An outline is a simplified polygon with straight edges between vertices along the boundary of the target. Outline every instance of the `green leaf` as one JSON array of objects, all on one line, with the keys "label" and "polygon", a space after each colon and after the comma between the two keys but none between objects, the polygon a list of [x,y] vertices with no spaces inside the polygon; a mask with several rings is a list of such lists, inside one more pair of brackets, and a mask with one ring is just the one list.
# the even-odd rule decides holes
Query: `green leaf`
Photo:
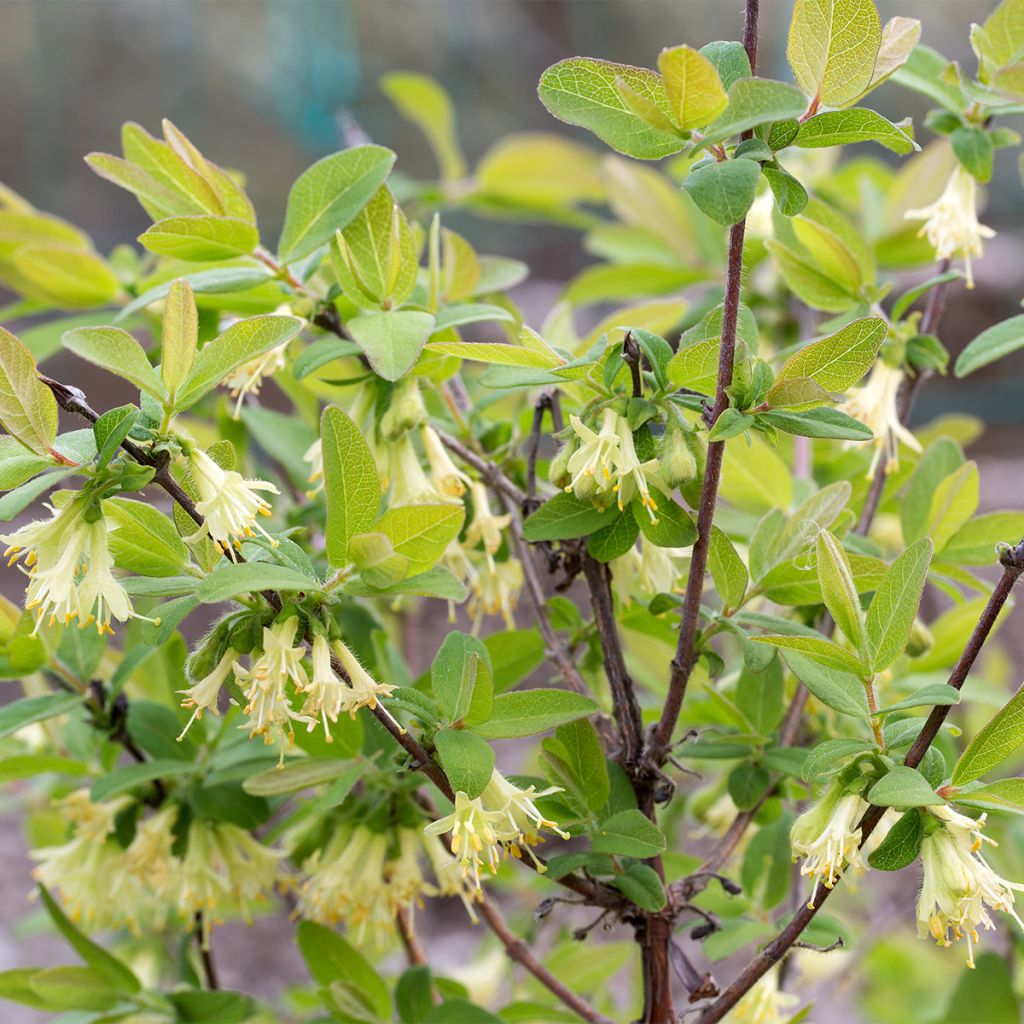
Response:
[{"label": "green leaf", "polygon": [[632,507],[628,507],[610,524],[599,529],[588,537],[587,546],[588,553],[598,561],[609,562],[627,553],[634,546],[640,531],[640,527],[634,515]]},{"label": "green leaf", "polygon": [[320,582],[291,567],[269,563],[246,562],[220,564],[197,586],[196,593],[202,603],[214,604],[224,602],[238,595],[258,592],[264,590],[276,590],[286,592],[319,592]]},{"label": "green leaf", "polygon": [[25,447],[40,454],[48,454],[56,436],[58,424],[58,408],[53,392],[38,378],[35,359],[29,351],[14,335],[0,327],[0,423],[6,432],[14,437]]},{"label": "green leaf", "polygon": [[717,591],[726,609],[737,608],[742,604],[749,580],[748,573],[745,565],[729,539],[718,527],[713,526],[709,549],[709,568]]},{"label": "green leaf", "polygon": [[666,906],[667,899],[662,882],[655,870],[643,863],[629,862],[626,866],[623,874],[616,876],[611,883],[637,906],[651,913],[657,913]]},{"label": "green leaf", "polygon": [[992,807],[996,809],[1011,810],[1020,813],[1024,812],[1024,778],[1009,778],[994,781],[984,785],[971,786],[961,794],[955,794],[949,798],[959,803],[966,803],[972,806]]},{"label": "green leaf", "polygon": [[726,109],[728,100],[715,66],[706,56],[686,45],[662,50],[658,58],[658,67],[663,79],[669,102],[670,114],[678,126],[685,130],[702,127],[714,119]]},{"label": "green leaf", "polygon": [[991,180],[994,160],[994,147],[991,134],[977,125],[959,126],[950,137],[953,150],[962,166],[979,182],[986,183]]},{"label": "green leaf", "polygon": [[434,1007],[434,992],[430,968],[425,965],[414,965],[406,969],[399,977],[395,989],[395,1001],[399,1020],[404,1024],[421,1024]]},{"label": "green leaf", "polygon": [[180,411],[193,405],[234,370],[270,349],[283,344],[296,336],[302,328],[303,321],[297,317],[273,314],[255,316],[234,323],[218,336],[205,344],[198,354],[191,371],[179,390],[174,407]]},{"label": "green leaf", "polygon": [[1003,358],[1024,346],[1024,315],[1018,315],[1003,321],[986,330],[972,340],[960,354],[955,362],[954,373],[956,377],[962,378],[995,361]]},{"label": "green leaf", "polygon": [[480,322],[502,322],[515,323],[516,318],[510,311],[500,306],[486,303],[460,303],[442,307],[436,312],[434,329],[435,333],[452,328]]},{"label": "green leaf", "polygon": [[900,765],[893,768],[867,791],[867,799],[876,806],[902,808],[943,805],[946,803],[918,770],[907,766]]},{"label": "green leaf", "polygon": [[173,401],[176,390],[187,377],[196,358],[198,339],[198,314],[191,286],[185,279],[177,279],[171,283],[164,306],[161,341],[161,377],[169,395]]},{"label": "green leaf", "polygon": [[81,932],[67,917],[45,887],[40,884],[39,891],[42,902],[51,920],[63,937],[88,966],[116,990],[122,993],[133,994],[140,991],[142,986],[136,976],[127,966]]},{"label": "green leaf", "polygon": [[864,719],[868,718],[869,711],[863,682],[858,676],[822,665],[793,650],[786,650],[784,654],[785,661],[796,676],[817,699],[840,713]]},{"label": "green leaf", "polygon": [[1015,542],[1024,535],[1024,513],[1006,511],[971,517],[948,541],[942,551],[942,561],[964,565],[990,565],[996,561],[996,545],[1000,539]]},{"label": "green leaf", "polygon": [[781,660],[776,657],[771,659],[766,667],[760,671],[755,671],[744,665],[737,682],[736,703],[740,710],[749,720],[754,729],[763,734],[770,734],[781,721],[783,710],[784,682]]},{"label": "green leaf", "polygon": [[492,714],[489,720],[473,729],[478,735],[490,739],[532,736],[597,712],[600,707],[590,698],[573,692],[550,689],[533,689],[504,693],[495,697]]},{"label": "green leaf", "polygon": [[493,681],[496,692],[503,692],[531,674],[546,658],[545,642],[539,631],[532,629],[519,629],[493,633],[483,639],[491,658],[493,669]]},{"label": "green leaf", "polygon": [[798,250],[771,237],[765,244],[768,250],[776,259],[787,285],[800,299],[813,308],[836,313],[848,311],[857,304],[857,299],[845,284],[836,281],[818,265],[806,250]]},{"label": "green leaf", "polygon": [[740,877],[745,897],[755,901],[763,908],[769,909],[781,903],[788,893],[791,874],[791,856],[789,836],[793,818],[785,812],[769,824],[759,827],[751,839],[743,858]]},{"label": "green leaf", "polygon": [[163,384],[138,341],[124,330],[114,327],[82,327],[65,333],[62,340],[64,347],[87,361],[131,382],[143,391],[158,399],[166,398]]},{"label": "green leaf", "polygon": [[446,568],[436,564],[432,569],[402,579],[395,583],[381,587],[368,585],[365,581],[355,578],[344,584],[343,589],[346,594],[361,596],[407,595],[437,598],[458,603],[466,599],[467,591],[465,584]]},{"label": "green leaf", "polygon": [[976,462],[970,461],[961,466],[942,481],[933,494],[924,530],[933,540],[936,552],[941,554],[946,544],[973,515],[979,505],[980,483]]},{"label": "green leaf", "polygon": [[836,110],[816,115],[803,122],[794,143],[798,148],[821,148],[869,141],[873,141],[900,155],[919,149],[908,125],[901,126],[892,123],[875,111],[865,108],[855,108],[846,110]]},{"label": "green leaf", "polygon": [[523,522],[523,536],[530,542],[570,539],[591,534],[614,522],[620,514],[614,504],[604,509],[599,509],[589,502],[580,501],[573,494],[562,492],[550,499]]},{"label": "green leaf", "polygon": [[493,711],[494,699],[493,670],[489,651],[481,640],[457,631],[446,636],[431,665],[431,683],[433,694],[449,722],[461,722],[469,726],[475,726],[487,721]]},{"label": "green leaf", "polygon": [[709,217],[722,225],[729,226],[743,219],[753,203],[761,170],[757,163],[751,160],[736,159],[718,162],[712,161],[696,167],[684,181],[683,186],[699,209]]},{"label": "green leaf", "polygon": [[466,165],[457,140],[455,129],[455,113],[450,96],[437,82],[427,76],[407,71],[395,71],[382,76],[379,82],[380,88],[404,117],[419,127],[426,137],[438,161],[442,181],[457,182],[466,177]]},{"label": "green leaf", "polygon": [[189,559],[188,550],[170,519],[154,507],[143,502],[122,498],[111,498],[102,503],[104,515],[112,529],[109,535],[110,551],[119,567],[146,576],[166,577],[179,575]]},{"label": "green leaf", "polygon": [[55,755],[17,755],[0,759],[0,783],[30,778],[48,773],[76,776],[89,774],[89,767],[82,762]]},{"label": "green leaf", "polygon": [[970,742],[955,765],[952,775],[952,785],[960,786],[980,778],[995,768],[1013,754],[1024,742],[1024,688],[1022,686]]},{"label": "green leaf", "polygon": [[781,634],[775,635],[770,634],[751,638],[756,643],[765,644],[788,651],[792,650],[812,660],[820,665],[836,669],[840,672],[863,675],[866,668],[855,655],[823,636],[785,635]]},{"label": "green leaf", "polygon": [[168,218],[158,221],[137,239],[146,249],[159,255],[192,262],[213,262],[230,259],[251,253],[259,244],[259,236],[255,226],[238,218],[210,215],[197,215]]},{"label": "green leaf", "polygon": [[[409,559],[411,578],[429,571],[443,555],[448,545],[458,534],[462,526],[465,512],[463,506],[445,504],[402,506],[388,510],[374,525],[374,530],[385,534],[391,541],[395,552]],[[411,579],[402,582],[410,583]]]},{"label": "green leaf", "polygon": [[346,325],[347,331],[363,352],[374,371],[386,380],[396,381],[410,371],[415,364],[429,336],[434,331],[435,321],[432,314],[411,310],[367,313],[350,319]]},{"label": "green leaf", "polygon": [[409,559],[394,552],[390,539],[383,533],[360,533],[352,536],[349,540],[347,550],[347,558],[356,569],[360,579],[372,587],[386,587],[397,583],[406,578],[409,572]]},{"label": "green leaf", "polygon": [[805,188],[796,178],[777,163],[773,162],[762,165],[762,171],[773,193],[778,210],[785,216],[792,217],[802,212],[808,203],[808,194]]},{"label": "green leaf", "polygon": [[242,993],[223,990],[216,991],[195,989],[177,991],[165,995],[177,1012],[179,1021],[187,1021],[191,1024],[244,1024],[252,1019],[256,1012],[256,1004],[252,998]]},{"label": "green leaf", "polygon": [[102,801],[133,790],[159,779],[176,776],[194,774],[197,770],[196,766],[185,760],[155,759],[148,761],[126,765],[104,775],[95,782],[90,791],[90,798],[94,801]]},{"label": "green leaf", "polygon": [[247,794],[260,797],[272,797],[290,794],[315,787],[349,774],[354,767],[351,761],[336,757],[318,758],[313,757],[289,762],[282,767],[277,766],[242,780],[242,787]]},{"label": "green leaf", "polygon": [[59,693],[51,693],[37,696],[20,698],[0,708],[0,739],[10,735],[27,725],[66,713],[79,706],[83,700],[79,694]]},{"label": "green leaf", "polygon": [[921,706],[950,705],[958,703],[960,698],[960,692],[953,687],[946,684],[935,683],[926,685],[905,698],[896,703],[879,709],[878,714],[886,714],[896,711]]},{"label": "green leaf", "polygon": [[815,546],[819,578],[824,602],[837,625],[860,656],[860,660],[867,665],[869,649],[865,623],[848,556],[839,541],[829,531],[822,531],[818,536]]},{"label": "green leaf", "polygon": [[808,378],[829,392],[844,392],[859,381],[872,366],[887,332],[886,322],[880,318],[870,317],[853,321],[834,334],[806,346],[787,360],[777,375],[775,384],[766,397],[771,404],[772,396],[781,382],[793,379]]},{"label": "green leaf", "polygon": [[842,107],[856,99],[870,84],[875,62],[881,44],[881,26],[878,13],[873,0],[796,0],[790,28],[787,56],[797,82],[806,94],[831,107]]},{"label": "green leaf", "polygon": [[752,810],[771,783],[771,775],[762,767],[746,762],[736,767],[729,775],[727,784],[729,794],[739,811]]},{"label": "green leaf", "polygon": [[897,871],[913,863],[919,853],[923,836],[923,826],[920,813],[914,808],[904,813],[892,827],[880,845],[868,855],[868,864],[873,868],[886,871]]},{"label": "green leaf", "polygon": [[327,406],[321,416],[321,433],[324,473],[324,490],[327,504],[326,547],[328,562],[335,567],[344,567],[349,561],[348,547],[352,537],[369,529],[375,520],[380,502],[380,484],[372,453],[357,426],[342,410],[334,406]]},{"label": "green leaf", "polygon": [[465,999],[459,998],[449,998],[440,1004],[431,1008],[429,1012],[423,1020],[423,1024],[505,1024],[505,1019],[497,1016]]},{"label": "green leaf", "polygon": [[767,122],[779,121],[800,117],[806,106],[806,100],[799,90],[790,85],[768,79],[747,77],[736,80],[728,90],[728,106],[724,113],[709,125],[701,141],[704,146],[717,143]]},{"label": "green leaf", "polygon": [[[573,722],[557,727],[554,739],[558,747],[558,753],[573,775],[587,808],[594,812],[601,810],[608,802],[611,790],[608,769],[603,749],[595,728],[590,721],[584,718],[579,718]],[[545,740],[543,744],[548,744],[551,740]]]},{"label": "green leaf", "polygon": [[629,809],[620,812],[603,821],[592,837],[591,847],[595,852],[642,858],[655,857],[666,848],[667,842],[663,831],[639,810]]},{"label": "green leaf", "polygon": [[21,279],[29,285],[32,297],[61,308],[76,309],[107,305],[121,293],[120,282],[106,262],[94,252],[61,245],[31,243],[18,247],[12,257],[15,271]]},{"label": "green leaf", "polygon": [[631,507],[635,518],[646,539],[659,547],[688,547],[696,541],[696,528],[690,514],[675,501],[656,490],[652,490],[651,495],[656,504],[656,519],[652,520],[647,510],[634,501]]},{"label": "green leaf", "polygon": [[391,999],[387,987],[375,970],[356,948],[331,929],[311,921],[301,921],[296,931],[296,937],[299,949],[316,984],[325,988],[337,981],[342,981],[350,985],[365,998],[379,1020],[391,1020]]},{"label": "green leaf", "polygon": [[130,404],[111,409],[102,414],[93,426],[97,449],[97,465],[100,469],[108,464],[130,432],[140,413],[139,407]]},{"label": "green leaf", "polygon": [[920,602],[931,559],[933,547],[929,538],[923,538],[909,547],[895,560],[876,590],[866,617],[866,624],[872,668],[877,674],[890,666],[906,649]]},{"label": "green leaf", "polygon": [[1016,993],[1010,967],[999,954],[987,952],[976,957],[974,969],[964,969],[941,1019],[941,1024],[972,1024],[983,1021],[987,1024],[1020,1024],[1021,1016],[1020,1003]]},{"label": "green leaf", "polygon": [[294,183],[289,193],[284,223],[278,247],[278,257],[282,263],[290,263],[308,255],[333,238],[336,231],[343,228],[356,216],[387,178],[395,159],[394,152],[380,146],[366,145],[355,147],[323,158],[306,170]]},{"label": "green leaf", "polygon": [[812,782],[820,777],[837,773],[845,765],[846,761],[855,755],[875,749],[874,744],[866,740],[844,737],[824,741],[813,748],[809,753],[802,766],[802,776],[805,781]]},{"label": "green leaf", "polygon": [[925,535],[925,529],[935,492],[943,480],[962,466],[965,460],[961,446],[950,438],[940,438],[926,449],[915,468],[905,489],[899,510],[903,537],[907,543],[912,543]]},{"label": "green leaf", "polygon": [[837,409],[824,407],[798,412],[793,412],[778,410],[758,414],[758,419],[778,429],[794,435],[816,438],[863,441],[871,439],[874,435],[870,428],[860,421]]},{"label": "green leaf", "polygon": [[122,321],[144,308],[167,297],[176,281],[187,282],[194,294],[226,294],[249,291],[271,280],[272,276],[270,269],[260,266],[229,266],[208,270],[198,271],[152,286],[123,307],[116,316],[115,321]]},{"label": "green leaf", "polygon": [[679,135],[651,127],[630,109],[616,85],[619,79],[635,94],[653,104],[666,116],[670,115],[669,99],[660,75],[653,71],[590,58],[575,57],[560,62],[547,69],[541,77],[538,90],[541,101],[552,115],[564,122],[586,128],[618,152],[640,159],[656,160],[681,150],[685,143]]},{"label": "green leaf", "polygon": [[465,792],[471,799],[481,794],[491,778],[495,763],[494,751],[480,736],[463,730],[442,729],[435,734],[435,742],[442,765],[454,790]]}]

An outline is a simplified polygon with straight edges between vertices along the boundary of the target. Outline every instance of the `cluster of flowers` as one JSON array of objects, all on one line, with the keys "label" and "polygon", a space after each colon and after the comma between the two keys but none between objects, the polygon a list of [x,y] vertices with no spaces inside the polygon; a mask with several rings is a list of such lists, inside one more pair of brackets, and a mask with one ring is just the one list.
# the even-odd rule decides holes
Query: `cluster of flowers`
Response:
[{"label": "cluster of flowers", "polygon": [[[435,428],[430,424],[417,381],[409,377],[397,385],[388,408],[377,424],[375,416],[376,390],[364,385],[354,400],[349,415],[362,430],[379,470],[382,487],[389,490],[389,507],[422,504],[462,504],[467,491],[471,494],[473,515],[462,540],[455,538],[444,555],[444,564],[467,586],[471,594],[468,610],[478,627],[484,615],[501,615],[509,628],[514,628],[514,612],[523,583],[522,564],[513,556],[498,558],[512,515],[496,515],[492,510],[485,485],[473,481],[455,465]],[[322,444],[318,438],[303,455],[311,468],[310,483],[322,487],[323,465]],[[414,439],[418,435],[428,470],[424,470]]]},{"label": "cluster of flowers", "polygon": [[[1024,930],[1024,924],[1014,908],[1014,891],[1024,891],[1024,885],[1003,880],[981,856],[982,843],[997,844],[981,833],[987,816],[972,819],[945,805],[925,808],[925,831],[920,853],[923,870],[923,883],[917,906],[918,933],[922,937],[930,936],[943,946],[950,946],[953,941],[965,940],[968,948],[967,966],[974,967],[974,945],[979,941],[978,926],[991,930],[995,928],[988,909],[1008,913]],[[837,779],[818,803],[795,820],[790,836],[794,858],[805,858],[800,872],[816,880],[809,904],[813,907],[819,884],[831,889],[847,867],[867,868],[862,857],[860,819],[868,807],[861,793],[848,788]]]},{"label": "cluster of flowers", "polygon": [[[299,620],[297,615],[285,613],[263,629],[260,645],[249,654],[250,665],[242,666],[240,653],[229,645],[213,669],[190,687],[182,691],[184,708],[194,711],[179,739],[183,738],[195,720],[208,710],[217,715],[220,690],[232,674],[245,696],[246,727],[252,736],[262,736],[268,745],[280,738],[282,762],[286,746],[294,742],[293,721],[302,722],[309,732],[322,723],[327,742],[332,742],[330,727],[343,712],[353,718],[360,708],[376,709],[381,699],[391,696],[394,686],[374,680],[340,638],[332,640],[322,631],[315,632],[312,642],[311,673],[306,667],[307,647],[298,636]],[[305,699],[298,711],[293,705],[288,683]]]},{"label": "cluster of flowers", "polygon": [[127,927],[139,935],[143,924],[161,924],[172,910],[188,923],[201,911],[206,942],[211,928],[227,912],[238,912],[248,921],[254,906],[267,900],[280,873],[282,853],[267,848],[244,829],[228,823],[193,819],[188,825],[187,847],[181,858],[172,852],[179,807],[171,803],[138,823],[133,840],[124,848],[114,837],[117,819],[133,802],[126,796],[103,802],[93,802],[85,789],[73,792],[61,801],[61,809],[73,826],[73,837],[64,844],[32,851],[37,881],[58,893],[73,920],[91,931]]}]

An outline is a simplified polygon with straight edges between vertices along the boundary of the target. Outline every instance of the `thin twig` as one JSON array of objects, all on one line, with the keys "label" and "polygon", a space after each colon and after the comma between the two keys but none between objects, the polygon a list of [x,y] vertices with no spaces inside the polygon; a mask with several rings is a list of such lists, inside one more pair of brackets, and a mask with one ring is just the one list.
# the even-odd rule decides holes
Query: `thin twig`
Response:
[{"label": "thin twig", "polygon": [[399,934],[408,962],[412,966],[424,965],[428,963],[428,959],[421,943],[415,932],[412,921],[412,917],[407,907],[401,905],[396,912],[396,922]]},{"label": "thin twig", "polygon": [[527,943],[512,932],[498,907],[488,896],[482,894],[474,906],[503,945],[509,957],[521,965],[567,1006],[584,1020],[593,1024],[614,1024],[611,1020],[595,1010],[585,1001],[569,989],[553,974],[549,971],[533,953]]},{"label": "thin twig", "polygon": [[215,991],[219,989],[219,981],[210,943],[206,939],[203,911],[196,911],[194,919],[194,928],[193,933],[204,978],[205,989]]},{"label": "thin twig", "polygon": [[[699,1019],[699,1024],[716,1024],[764,974],[782,959],[816,915],[833,889],[820,888],[813,903],[802,906],[789,923],[743,970],[712,1005],[706,1008]],[[960,691],[989,636],[1015,584],[1024,572],[1024,539],[1017,546],[1004,551],[1000,559],[1003,572],[948,679],[948,684]],[[949,714],[950,706],[935,706],[903,761],[907,767],[917,768]],[[883,817],[886,808],[871,805],[858,824],[861,846],[868,839]]]},{"label": "thin twig", "polygon": [[544,415],[547,411],[552,409],[552,393],[545,391],[538,398],[535,405],[530,435],[526,448],[527,452],[527,478],[526,501],[531,504],[536,502],[537,466]]},{"label": "thin twig", "polygon": [[527,496],[495,463],[481,456],[457,439],[441,429],[437,429],[437,433],[444,445],[472,468],[477,471],[485,482],[520,506]]}]

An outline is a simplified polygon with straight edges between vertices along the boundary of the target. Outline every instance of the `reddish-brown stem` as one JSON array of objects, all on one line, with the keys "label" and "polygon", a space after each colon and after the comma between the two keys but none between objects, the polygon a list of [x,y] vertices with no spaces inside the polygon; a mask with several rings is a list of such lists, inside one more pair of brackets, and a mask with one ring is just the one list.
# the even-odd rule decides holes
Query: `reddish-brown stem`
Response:
[{"label": "reddish-brown stem", "polygon": [[396,923],[398,932],[410,966],[424,965],[428,963],[428,959],[421,943],[415,932],[409,910],[403,906],[396,911]]}]

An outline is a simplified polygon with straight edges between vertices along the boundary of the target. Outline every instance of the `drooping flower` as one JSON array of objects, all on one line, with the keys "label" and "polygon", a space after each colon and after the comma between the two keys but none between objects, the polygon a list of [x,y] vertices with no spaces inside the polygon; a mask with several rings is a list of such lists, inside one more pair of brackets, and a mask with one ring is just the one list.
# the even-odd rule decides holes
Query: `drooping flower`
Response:
[{"label": "drooping flower", "polygon": [[362,943],[368,929],[374,944],[384,946],[393,933],[396,903],[385,876],[385,868],[389,842],[388,834],[373,831],[363,824],[352,828],[338,829],[323,849],[316,853],[303,864],[304,881],[299,886],[299,913],[303,916],[330,926],[343,922],[354,931],[357,941]]},{"label": "drooping flower", "polygon": [[181,705],[183,709],[194,709],[192,715],[177,740],[182,740],[196,719],[201,718],[204,710],[209,710],[215,715],[219,714],[217,705],[221,688],[236,664],[239,656],[235,650],[228,648],[212,671],[188,689],[176,691],[184,696]]},{"label": "drooping flower", "polygon": [[346,685],[335,673],[331,663],[331,654],[329,642],[325,635],[318,633],[314,638],[312,646],[312,680],[302,688],[306,698],[300,714],[308,720],[307,731],[313,731],[318,721],[322,722],[326,741],[330,743],[334,741],[330,731],[330,723],[336,723],[345,698]]},{"label": "drooping flower", "polygon": [[50,506],[51,518],[31,523],[10,534],[0,536],[8,546],[6,553],[10,565],[21,559],[29,579],[26,595],[26,609],[34,611],[37,618],[36,631],[45,619],[51,626],[58,622],[68,625],[77,618],[79,629],[95,624],[99,633],[112,632],[111,620],[125,621],[131,618],[139,618],[124,587],[112,574],[113,560],[109,551],[108,526],[101,512],[90,513],[89,501],[77,495],[60,511]]},{"label": "drooping flower", "polygon": [[576,497],[583,501],[592,500],[600,494],[611,492],[615,484],[614,474],[619,452],[620,436],[617,426],[618,415],[609,407],[604,409],[599,431],[595,432],[584,424],[578,416],[570,416],[570,424],[581,442],[568,460],[567,470],[571,479],[565,490],[574,492]]},{"label": "drooping flower", "polygon": [[451,849],[466,876],[472,875],[476,888],[480,889],[480,867],[485,867],[495,874],[500,863],[502,848],[495,829],[495,824],[503,819],[501,812],[485,809],[480,796],[470,799],[465,792],[459,791],[455,793],[455,805],[452,813],[426,826],[425,831],[428,836],[437,836],[451,832]]},{"label": "drooping flower", "polygon": [[861,831],[857,824],[868,806],[859,794],[847,791],[843,783],[836,779],[817,804],[799,816],[793,824],[790,837],[794,859],[804,858],[800,873],[814,878],[814,887],[808,905],[813,908],[819,885],[832,889],[848,864],[867,869],[859,850]]},{"label": "drooping flower", "polygon": [[307,718],[293,709],[286,688],[290,680],[300,692],[308,686],[308,677],[302,662],[305,655],[305,646],[294,644],[298,623],[297,616],[293,616],[264,628],[261,652],[247,670],[235,662],[233,670],[247,701],[244,712],[250,719],[242,728],[249,728],[251,736],[262,735],[267,745],[275,741],[272,732],[276,730],[282,742],[281,757],[283,763],[285,742],[293,742],[294,734],[291,724],[293,720],[308,722]]},{"label": "drooping flower", "polygon": [[908,219],[925,221],[919,234],[927,237],[939,260],[959,258],[964,259],[967,288],[973,288],[974,284],[970,258],[983,256],[983,240],[993,238],[996,232],[978,221],[976,199],[976,179],[958,162],[942,194],[935,202],[924,208],[907,210],[904,216]]},{"label": "drooping flower", "polygon": [[499,839],[517,859],[521,857],[523,850],[533,856],[531,848],[544,841],[540,833],[542,828],[552,831],[564,839],[568,839],[569,835],[558,827],[557,823],[544,817],[534,803],[534,798],[549,795],[560,791],[558,787],[550,787],[538,792],[532,785],[523,790],[511,783],[495,768],[481,796],[484,806],[489,810],[498,812],[501,816],[495,823],[495,830]]},{"label": "drooping flower", "polygon": [[389,859],[385,866],[385,878],[390,890],[390,897],[394,912],[405,908],[412,915],[416,906],[423,907],[423,897],[436,894],[438,890],[426,880],[421,869],[419,855],[422,849],[419,830],[402,827],[397,829],[397,855]]},{"label": "drooping flower", "polygon": [[303,455],[303,460],[310,465],[310,473],[308,480],[311,487],[306,496],[312,499],[323,487],[323,479],[324,467],[322,443],[321,438],[317,438],[306,450]]},{"label": "drooping flower", "polygon": [[950,946],[953,941],[965,940],[968,948],[967,967],[974,967],[974,947],[979,941],[978,927],[993,931],[995,927],[988,909],[1005,912],[1024,930],[1024,924],[1014,907],[1014,891],[1024,891],[1024,885],[1005,880],[991,868],[980,853],[983,842],[995,846],[995,841],[982,834],[986,815],[974,820],[945,805],[927,809],[941,824],[925,835],[921,847],[923,883],[917,907],[918,932],[920,936],[930,935],[939,945]]},{"label": "drooping flower", "polygon": [[387,409],[381,418],[380,429],[384,439],[393,440],[427,423],[427,412],[420,391],[418,381],[413,377],[406,376],[396,385]]},{"label": "drooping flower", "polygon": [[613,578],[621,598],[627,602],[635,595],[649,599],[660,593],[674,593],[678,588],[678,582],[685,569],[685,563],[688,553],[686,549],[660,547],[641,535],[639,548],[635,546],[612,563]]},{"label": "drooping flower", "polygon": [[[373,710],[377,708],[380,700],[391,696],[395,688],[392,684],[382,683],[373,679],[361,664],[352,651],[340,640],[335,640],[331,646],[334,653],[343,667],[348,678],[349,685],[343,688],[340,710],[347,711],[352,719],[360,708],[367,707]],[[381,706],[387,716],[392,716]]]},{"label": "drooping flower", "polygon": [[138,934],[140,913],[150,904],[147,890],[141,881],[129,871],[124,850],[113,838],[117,815],[131,803],[130,798],[125,797],[94,803],[85,788],[71,793],[59,803],[63,813],[73,824],[73,837],[64,844],[31,851],[30,856],[38,863],[33,876],[47,888],[58,893],[72,920],[90,930],[104,930],[126,926]]},{"label": "drooping flower", "polygon": [[251,922],[251,906],[266,900],[279,873],[282,854],[263,845],[246,830],[232,824],[194,819],[189,827],[188,843],[179,874],[176,898],[177,909],[185,920],[191,921],[197,913],[202,913],[203,945],[208,949],[211,927],[222,920],[224,912],[237,909],[246,922]]},{"label": "drooping flower", "polygon": [[196,509],[203,517],[205,525],[187,540],[193,541],[207,533],[229,556],[233,556],[233,547],[239,547],[244,539],[254,536],[254,530],[259,532],[275,547],[278,542],[268,534],[258,522],[257,517],[271,515],[271,505],[256,492],[262,491],[278,494],[278,489],[268,481],[246,480],[236,471],[223,469],[199,448],[193,447],[188,455],[188,467],[200,498],[196,503]]},{"label": "drooping flower", "polygon": [[874,445],[874,453],[866,474],[869,479],[873,477],[880,460],[884,458],[884,465],[887,475],[899,469],[898,449],[901,442],[915,452],[921,452],[921,446],[910,430],[901,422],[897,405],[897,395],[906,376],[903,370],[889,366],[883,359],[878,359],[865,385],[851,390],[848,394],[844,411],[865,424],[874,434],[874,440],[862,442],[847,442],[848,445],[869,444]]},{"label": "drooping flower", "polygon": [[617,481],[613,489],[617,492],[617,503],[620,510],[631,500],[635,491],[652,522],[657,522],[657,505],[650,493],[648,477],[656,477],[659,469],[659,460],[653,459],[641,462],[636,452],[632,430],[626,418],[618,415],[616,427],[619,435],[619,443],[616,465]]},{"label": "drooping flower", "polygon": [[428,424],[424,424],[420,431],[430,469],[434,489],[448,500],[460,500],[471,482],[468,476],[457,467],[444,446],[436,430]]},{"label": "drooping flower", "polygon": [[175,881],[180,867],[180,861],[172,853],[174,839],[173,828],[178,816],[179,810],[176,804],[171,803],[166,805],[147,818],[137,824],[135,835],[125,851],[125,864],[128,872],[144,884],[158,896],[165,894]]},{"label": "drooping flower", "polygon": [[286,354],[290,341],[274,347],[236,368],[223,378],[222,385],[228,388],[232,396],[237,399],[234,411],[233,418],[237,420],[246,395],[259,396],[264,378],[272,376],[286,367]]},{"label": "drooping flower", "polygon": [[415,449],[407,432],[388,444],[387,451],[388,468],[387,479],[391,489],[389,504],[393,507],[417,504],[444,503],[450,500],[439,494],[424,472]]},{"label": "drooping flower", "polygon": [[514,612],[523,583],[522,563],[516,558],[512,557],[497,563],[489,556],[485,556],[478,564],[476,574],[471,583],[471,595],[467,610],[474,621],[474,628],[478,627],[484,615],[501,615],[509,630],[515,628]]},{"label": "drooping flower", "polygon": [[474,516],[467,528],[466,539],[469,544],[482,543],[485,551],[490,556],[495,555],[501,546],[503,538],[502,531],[506,529],[511,521],[511,514],[496,515],[492,512],[486,486],[481,482],[473,482],[471,486],[474,512]]},{"label": "drooping flower", "polygon": [[729,1024],[779,1024],[790,1019],[792,1009],[801,1002],[799,996],[781,991],[778,986],[778,970],[774,969],[764,975],[742,998],[723,1020]]},{"label": "drooping flower", "polygon": [[478,924],[478,917],[473,906],[481,897],[482,893],[470,880],[460,865],[460,861],[449,852],[440,838],[435,835],[429,835],[425,832],[420,836],[435,878],[437,896],[459,896],[472,922]]}]

